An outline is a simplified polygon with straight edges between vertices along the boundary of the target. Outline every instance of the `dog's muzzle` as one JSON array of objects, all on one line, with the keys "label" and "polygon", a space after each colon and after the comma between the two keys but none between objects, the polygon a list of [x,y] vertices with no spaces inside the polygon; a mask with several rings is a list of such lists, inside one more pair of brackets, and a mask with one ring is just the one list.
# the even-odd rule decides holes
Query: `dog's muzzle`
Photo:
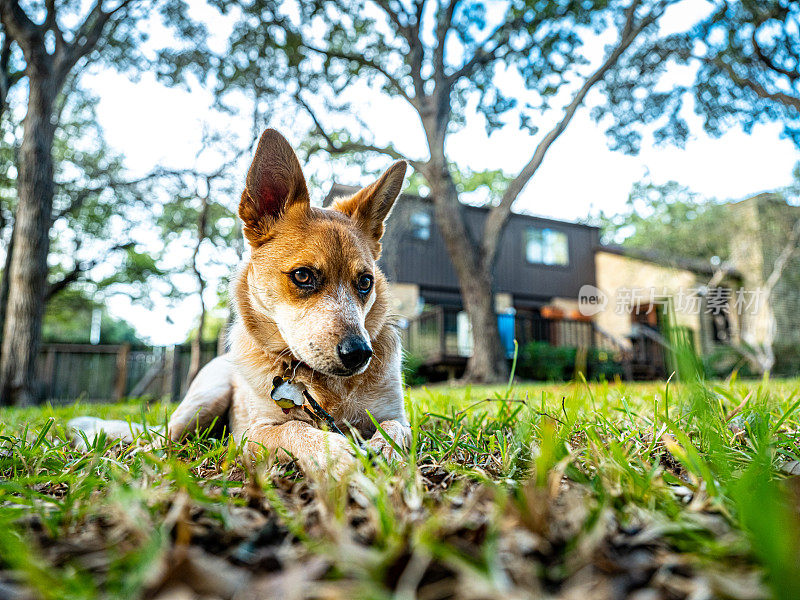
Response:
[{"label": "dog's muzzle", "polygon": [[365,366],[369,361],[373,353],[372,349],[368,342],[361,337],[356,335],[347,335],[337,346],[337,351],[342,364],[348,371],[353,372],[358,370]]}]

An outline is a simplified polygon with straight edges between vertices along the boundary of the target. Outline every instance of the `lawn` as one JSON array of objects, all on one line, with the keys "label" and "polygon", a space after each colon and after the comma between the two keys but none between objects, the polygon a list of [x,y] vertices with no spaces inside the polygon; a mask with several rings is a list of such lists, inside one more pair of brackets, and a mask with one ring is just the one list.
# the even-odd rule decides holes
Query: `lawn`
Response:
[{"label": "lawn", "polygon": [[66,442],[65,421],[79,413],[164,423],[171,405],[134,403],[0,410],[0,598],[282,598],[577,598],[581,600],[692,598],[800,598],[800,480],[790,473],[800,473],[800,381],[732,381],[697,384],[584,384],[518,385],[511,389],[437,386],[410,390],[407,402],[415,436],[405,465],[367,461],[350,482],[309,481],[291,467],[246,460],[235,443],[206,436],[178,445],[140,443],[124,448],[100,440],[88,452],[77,452]]}]

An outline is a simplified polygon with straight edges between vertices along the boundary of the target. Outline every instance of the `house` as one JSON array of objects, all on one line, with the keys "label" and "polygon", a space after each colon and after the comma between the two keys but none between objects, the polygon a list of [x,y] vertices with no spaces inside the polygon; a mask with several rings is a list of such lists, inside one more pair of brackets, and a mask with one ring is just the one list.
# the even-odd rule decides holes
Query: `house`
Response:
[{"label": "house", "polygon": [[[740,342],[742,335],[765,309],[744,295],[755,292],[768,276],[753,258],[753,247],[761,248],[762,231],[745,231],[732,242],[734,264],[718,265],[601,244],[598,227],[522,214],[512,214],[502,235],[494,272],[494,296],[501,338],[510,356],[515,342],[544,341],[557,346],[596,347],[616,353],[628,362],[628,376],[645,379],[664,377],[668,369],[665,352],[669,345],[664,331],[680,332],[700,353],[711,353],[718,347]],[[448,369],[451,375],[464,365],[472,350],[470,323],[463,310],[458,281],[433,216],[433,206],[425,197],[403,194],[387,222],[380,265],[389,280],[395,303],[393,310],[405,320],[406,349],[424,358],[427,364]],[[467,227],[478,237],[489,209],[465,205]],[[326,206],[335,198],[352,194],[357,188],[335,184],[323,202]],[[756,200],[732,205],[732,210],[764,212]],[[800,308],[799,293],[779,315]],[[749,213],[748,223],[760,223]],[[746,299],[750,312],[741,311]]]},{"label": "house", "polygon": [[[751,307],[740,325],[742,340],[750,344],[771,344],[775,357],[774,373],[796,375],[800,370],[800,283],[800,240],[796,239],[800,232],[800,206],[789,203],[781,193],[765,193],[727,205],[738,226],[731,240],[731,262],[742,277],[742,287],[747,291],[761,290],[762,301]],[[768,298],[763,297],[770,284],[771,278],[777,276],[776,265],[784,259],[783,267]]]},{"label": "house", "polygon": [[[596,248],[597,287],[616,301],[617,309],[627,301],[628,306],[646,306],[652,302],[656,310],[633,311],[605,310],[595,316],[595,326],[619,336],[631,337],[637,330],[642,331],[642,318],[649,319],[646,328],[663,331],[664,317],[671,314],[675,324],[686,329],[694,339],[696,350],[705,355],[713,355],[734,347],[767,348],[774,356],[773,375],[796,375],[800,369],[800,230],[800,206],[790,204],[782,194],[765,193],[727,204],[729,222],[735,224],[730,234],[728,263],[715,265],[706,262],[610,246]],[[741,361],[741,356],[729,352],[730,359]],[[775,271],[782,258],[786,260],[781,270]],[[771,277],[775,280],[774,289],[769,290]]]},{"label": "house", "polygon": [[[599,229],[592,226],[512,213],[501,240],[495,271],[495,305],[499,314],[512,309],[518,314],[538,313],[542,307],[555,304],[577,310],[577,296],[582,285],[595,283],[594,248],[599,244]],[[383,255],[379,264],[390,282],[397,302],[395,308],[397,313],[407,318],[417,317],[424,305],[453,307],[460,310],[462,306],[457,278],[433,217],[433,205],[422,197],[403,194],[396,204],[387,224],[383,240]],[[467,227],[477,236],[487,213],[487,208],[466,206]],[[356,188],[335,184],[323,203],[327,206],[334,198],[354,193]]]},{"label": "house", "polygon": [[[595,284],[594,248],[599,244],[599,229],[592,226],[512,213],[503,234],[495,265],[495,308],[498,315],[501,338],[509,355],[513,355],[515,339],[520,345],[530,341],[543,341],[560,346],[614,346],[617,342],[594,331],[591,321],[578,312],[578,294],[582,286]],[[424,358],[429,366],[446,368],[452,375],[462,368],[472,351],[471,329],[462,304],[457,277],[433,216],[433,206],[426,198],[405,194],[398,200],[386,225],[380,266],[387,276],[395,302],[394,311],[404,319],[407,350]],[[487,208],[465,206],[467,225],[477,237],[487,214]],[[335,184],[323,202],[326,207],[335,198],[354,193],[357,188]]]},{"label": "house", "polygon": [[739,324],[736,306],[741,293],[741,275],[730,266],[716,267],[704,261],[665,256],[657,253],[609,245],[595,247],[595,261],[597,272],[597,287],[608,301],[605,308],[593,316],[596,328],[629,342],[633,377],[644,379],[664,378],[668,370],[666,351],[670,345],[666,331],[683,334],[698,353],[709,354],[719,347],[739,342]]}]

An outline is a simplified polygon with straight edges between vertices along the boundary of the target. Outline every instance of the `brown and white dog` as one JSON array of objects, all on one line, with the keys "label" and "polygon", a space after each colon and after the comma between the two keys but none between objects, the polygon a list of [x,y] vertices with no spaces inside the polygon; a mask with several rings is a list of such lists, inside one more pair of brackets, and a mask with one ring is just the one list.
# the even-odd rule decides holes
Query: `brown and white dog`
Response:
[{"label": "brown and white dog", "polygon": [[201,370],[169,422],[169,436],[174,441],[228,411],[231,434],[238,440],[247,439],[251,450],[264,449],[284,460],[293,455],[305,470],[325,470],[339,476],[355,462],[351,444],[344,436],[318,428],[303,408],[282,409],[271,399],[274,378],[290,372],[294,381],[300,382],[345,432],[348,426],[356,429],[374,450],[394,459],[397,453],[375,427],[368,411],[396,443],[403,447],[411,433],[404,408],[401,378],[401,351],[398,334],[389,314],[388,283],[377,266],[384,223],[402,187],[407,165],[402,161],[395,163],[375,182],[349,198],[337,200],[330,209],[312,207],[302,168],[288,141],[273,129],[262,133],[238,209],[252,253],[232,285],[233,306],[237,316],[230,335],[230,353],[213,360]]}]

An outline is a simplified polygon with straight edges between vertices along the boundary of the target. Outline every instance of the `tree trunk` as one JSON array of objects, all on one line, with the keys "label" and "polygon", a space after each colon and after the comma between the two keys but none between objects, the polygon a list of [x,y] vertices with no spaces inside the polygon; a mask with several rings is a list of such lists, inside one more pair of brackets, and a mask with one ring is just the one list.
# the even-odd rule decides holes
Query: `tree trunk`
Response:
[{"label": "tree trunk", "polygon": [[451,104],[452,82],[448,84],[441,61],[437,66],[437,83],[431,95],[424,96],[424,84],[419,68],[412,67],[418,103],[417,109],[426,133],[430,154],[425,174],[433,193],[437,224],[442,233],[459,281],[463,302],[471,321],[473,332],[473,355],[468,362],[465,377],[468,381],[493,382],[506,378],[508,370],[500,338],[493,297],[493,268],[503,230],[511,214],[511,205],[521,191],[537,171],[550,147],[569,124],[592,87],[601,81],[645,27],[656,20],[664,9],[655,10],[637,22],[636,17],[638,2],[633,2],[625,12],[626,20],[620,32],[620,40],[600,67],[589,75],[565,109],[563,118],[541,141],[529,162],[509,185],[498,206],[488,212],[482,231],[482,239],[475,240],[466,227],[463,208],[452,180],[444,150],[448,127],[451,119]]},{"label": "tree trunk", "polygon": [[464,379],[471,382],[492,383],[506,380],[508,376],[508,367],[501,342],[492,289],[493,278],[490,273],[480,272],[473,274],[471,279],[460,285],[465,308],[469,316],[472,327],[473,347],[473,354],[468,361]]},{"label": "tree trunk", "polygon": [[446,166],[435,167],[432,160],[426,173],[434,200],[436,222],[445,242],[458,279],[463,304],[472,325],[473,353],[468,360],[464,380],[478,383],[491,383],[505,380],[508,375],[508,366],[503,354],[494,304],[493,279],[490,269],[485,266],[480,254],[480,246],[473,240],[464,220],[464,210],[458,198],[458,193]]},{"label": "tree trunk", "polygon": [[191,350],[190,366],[187,376],[187,388],[199,371],[200,367],[203,334],[206,315],[205,302],[203,296],[206,286],[206,282],[199,268],[198,262],[199,252],[206,235],[206,229],[211,181],[207,179],[207,186],[206,193],[201,198],[201,207],[198,215],[197,232],[197,239],[192,258],[192,268],[198,283],[198,294],[201,309],[197,333],[192,341]]},{"label": "tree trunk", "polygon": [[206,311],[201,291],[201,312],[199,317],[197,333],[192,340],[191,346],[189,370],[187,376],[187,386],[193,381],[200,369],[201,356],[202,350],[202,336],[204,327]]},{"label": "tree trunk", "polygon": [[13,404],[24,405],[32,403],[36,359],[39,347],[48,269],[47,261],[54,186],[52,151],[54,128],[51,117],[55,95],[48,72],[35,77],[29,68],[30,87],[27,114],[24,121],[23,140],[20,148],[18,186],[19,202],[15,222],[15,247],[9,270],[10,286],[0,362],[0,405]]},{"label": "tree trunk", "polygon": [[13,223],[8,246],[6,250],[6,254],[2,280],[0,283],[0,358],[2,355],[2,341],[8,302],[10,286],[10,269],[13,256],[14,242],[14,226]]}]

